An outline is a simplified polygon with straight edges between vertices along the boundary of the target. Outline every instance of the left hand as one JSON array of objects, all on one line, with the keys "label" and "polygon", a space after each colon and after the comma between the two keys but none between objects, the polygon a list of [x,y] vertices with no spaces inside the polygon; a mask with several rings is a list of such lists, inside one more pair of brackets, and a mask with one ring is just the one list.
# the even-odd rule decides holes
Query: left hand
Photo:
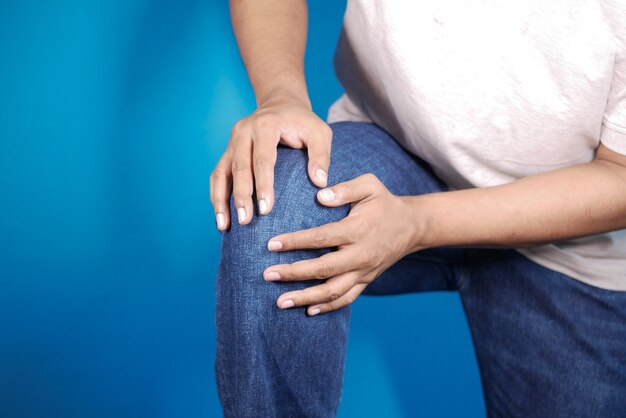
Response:
[{"label": "left hand", "polygon": [[414,235],[415,221],[409,202],[403,196],[396,196],[389,192],[375,175],[368,173],[349,181],[317,191],[317,199],[325,206],[334,207],[352,203],[348,216],[340,221],[309,229],[275,236],[268,243],[269,251],[283,251],[332,247],[338,247],[338,251],[333,251],[318,258],[300,261],[290,264],[271,265],[263,273],[265,280],[297,281],[315,279],[328,279],[322,284],[282,294],[276,302],[281,309],[309,305],[308,314],[315,315],[340,308],[353,302],[365,287],[399,259],[414,250],[412,239]]}]

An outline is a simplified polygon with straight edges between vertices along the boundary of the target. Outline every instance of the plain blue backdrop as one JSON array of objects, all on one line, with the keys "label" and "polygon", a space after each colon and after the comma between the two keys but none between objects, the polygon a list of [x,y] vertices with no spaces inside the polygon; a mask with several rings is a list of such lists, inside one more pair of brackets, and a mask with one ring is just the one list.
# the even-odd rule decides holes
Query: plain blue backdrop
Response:
[{"label": "plain blue backdrop", "polygon": [[[0,389],[0,418],[42,417],[217,417],[221,414],[213,376],[214,340],[214,289],[220,242],[208,196],[208,176],[224,149],[232,124],[254,110],[254,98],[233,37],[226,1],[197,0],[49,1],[1,0],[0,5]],[[482,393],[471,339],[457,294],[435,293],[381,298],[361,298],[355,303],[340,417],[484,417]],[[315,111],[324,118],[329,105],[342,91],[333,74],[332,57],[345,5],[344,1],[311,1],[307,77]]]}]

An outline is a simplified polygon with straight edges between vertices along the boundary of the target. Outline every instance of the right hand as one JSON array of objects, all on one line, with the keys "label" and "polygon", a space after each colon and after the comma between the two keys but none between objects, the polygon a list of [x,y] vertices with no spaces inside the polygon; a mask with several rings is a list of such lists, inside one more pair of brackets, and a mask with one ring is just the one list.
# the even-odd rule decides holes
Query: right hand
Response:
[{"label": "right hand", "polygon": [[252,194],[255,189],[260,214],[266,214],[271,211],[274,203],[274,168],[277,156],[277,147],[279,143],[292,148],[308,148],[308,176],[317,187],[326,187],[330,160],[332,133],[330,127],[313,112],[308,104],[296,100],[276,99],[261,106],[254,113],[239,121],[233,127],[227,148],[210,176],[210,194],[218,228],[222,232],[231,225],[229,205],[231,186],[240,224],[247,224],[252,220],[253,210]]}]

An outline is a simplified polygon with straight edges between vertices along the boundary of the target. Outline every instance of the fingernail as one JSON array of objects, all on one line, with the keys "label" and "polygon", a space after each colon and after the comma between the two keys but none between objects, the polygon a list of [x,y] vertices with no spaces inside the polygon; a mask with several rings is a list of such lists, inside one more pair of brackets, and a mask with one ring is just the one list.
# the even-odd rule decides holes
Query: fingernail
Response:
[{"label": "fingernail", "polygon": [[333,191],[330,189],[324,189],[319,192],[322,199],[329,202],[334,200],[335,199],[335,195]]},{"label": "fingernail", "polygon": [[245,220],[246,216],[246,210],[244,207],[240,207],[237,211],[238,215],[238,219],[239,223],[243,222]]},{"label": "fingernail", "polygon": [[266,199],[260,199],[259,202],[259,209],[262,214],[265,214],[267,210],[268,206],[266,201],[264,200]]},{"label": "fingernail", "polygon": [[318,168],[317,170],[316,168],[315,174],[318,180],[319,180],[325,183],[327,182],[327,173],[322,169]]},{"label": "fingernail", "polygon": [[310,313],[310,316],[313,316],[318,314],[322,311],[318,308],[313,309]]},{"label": "fingernail", "polygon": [[283,246],[282,242],[278,241],[272,241],[272,240],[268,242],[268,249],[271,251],[275,250],[279,250],[283,248]]},{"label": "fingernail", "polygon": [[280,275],[278,272],[272,271],[273,272],[268,272],[265,277],[265,280],[269,281],[273,281],[280,280]]},{"label": "fingernail", "polygon": [[281,309],[285,309],[293,307],[295,305],[293,301],[293,300],[289,300],[291,299],[285,301],[280,305]]},{"label": "fingernail", "polygon": [[219,213],[216,215],[216,219],[219,230],[220,229],[224,228],[225,224],[225,217],[223,213]]}]

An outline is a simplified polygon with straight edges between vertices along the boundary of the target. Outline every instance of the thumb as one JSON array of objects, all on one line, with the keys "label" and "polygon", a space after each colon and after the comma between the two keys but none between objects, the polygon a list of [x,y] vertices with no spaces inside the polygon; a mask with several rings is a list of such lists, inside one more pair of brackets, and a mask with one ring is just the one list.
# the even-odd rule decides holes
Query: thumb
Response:
[{"label": "thumb", "polygon": [[326,125],[326,129],[317,132],[310,137],[306,143],[308,151],[308,173],[313,183],[319,187],[326,187],[328,182],[328,174],[330,163],[330,158],[332,138],[332,130]]}]

